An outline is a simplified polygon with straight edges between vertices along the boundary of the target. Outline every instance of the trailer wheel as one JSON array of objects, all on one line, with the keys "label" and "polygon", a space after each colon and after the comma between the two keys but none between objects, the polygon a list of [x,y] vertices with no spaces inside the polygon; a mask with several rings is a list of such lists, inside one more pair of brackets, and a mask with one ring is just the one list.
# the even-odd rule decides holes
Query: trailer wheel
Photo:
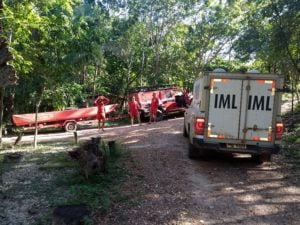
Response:
[{"label": "trailer wheel", "polygon": [[70,132],[72,132],[77,130],[77,126],[76,122],[67,122],[64,127],[65,131]]}]

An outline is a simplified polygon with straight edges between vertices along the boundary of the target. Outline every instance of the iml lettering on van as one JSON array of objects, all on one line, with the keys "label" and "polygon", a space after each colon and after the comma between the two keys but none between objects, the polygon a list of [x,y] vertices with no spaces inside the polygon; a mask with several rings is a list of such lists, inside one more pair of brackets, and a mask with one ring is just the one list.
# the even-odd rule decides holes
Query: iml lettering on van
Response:
[{"label": "iml lettering on van", "polygon": [[[270,106],[271,101],[271,97],[269,96],[259,96],[253,95],[255,96],[250,95],[248,99],[248,110],[254,110],[271,111],[272,109]],[[236,109],[238,108],[236,104],[236,95],[232,94],[234,95],[226,94],[228,95],[222,94],[215,94],[214,108],[225,109]]]}]

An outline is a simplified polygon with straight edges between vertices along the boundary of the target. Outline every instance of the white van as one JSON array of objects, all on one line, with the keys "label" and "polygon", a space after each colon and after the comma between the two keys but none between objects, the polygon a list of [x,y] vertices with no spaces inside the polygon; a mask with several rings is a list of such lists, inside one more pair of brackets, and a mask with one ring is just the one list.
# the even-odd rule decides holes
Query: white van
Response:
[{"label": "white van", "polygon": [[222,72],[204,72],[194,83],[193,95],[194,97],[190,107],[186,110],[184,118],[184,136],[189,137],[189,157],[193,158],[198,156],[202,156],[210,151],[215,151],[233,153],[242,153],[251,154],[256,161],[261,163],[270,160],[270,154],[279,152],[283,130],[283,125],[281,117],[281,92],[283,85],[283,76],[279,75],[253,73],[239,74],[227,73]]}]

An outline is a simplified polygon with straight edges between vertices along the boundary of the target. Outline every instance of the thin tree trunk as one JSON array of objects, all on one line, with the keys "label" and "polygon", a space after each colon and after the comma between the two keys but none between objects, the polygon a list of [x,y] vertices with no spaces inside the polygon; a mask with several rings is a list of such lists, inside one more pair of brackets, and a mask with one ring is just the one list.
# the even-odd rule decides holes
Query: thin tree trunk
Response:
[{"label": "thin tree trunk", "polygon": [[[0,147],[2,147],[2,142],[3,124],[3,120],[4,102],[4,98],[5,88],[3,85],[0,90]],[[0,40],[0,50],[3,49],[3,46],[2,46],[5,40],[4,41],[2,37]],[[2,21],[0,19],[0,33],[4,32],[3,31]],[[0,0],[0,9],[2,12],[3,8],[3,2],[4,1]],[[6,56],[6,59],[1,62],[0,62],[1,64],[5,64],[8,58]],[[0,58],[4,58],[3,56]]]},{"label": "thin tree trunk", "polygon": [[96,84],[96,78],[98,75],[99,70],[99,66],[98,63],[96,63],[95,68],[95,72],[93,78],[93,99],[95,99]]},{"label": "thin tree trunk", "polygon": [[157,42],[155,45],[155,50],[154,65],[154,83],[157,84],[157,80],[160,69],[159,66],[159,57],[160,59],[159,52],[159,47]]},{"label": "thin tree trunk", "polygon": [[38,139],[37,141],[38,135],[38,115],[39,109],[42,99],[43,91],[37,96],[36,100],[35,109],[35,127],[34,142],[34,149],[37,149]]},{"label": "thin tree trunk", "polygon": [[12,118],[13,113],[14,115],[15,107],[15,91],[14,87],[10,87],[8,92],[9,96],[8,97],[7,110],[8,118]]},{"label": "thin tree trunk", "polygon": [[[87,69],[85,65],[84,64],[83,71],[83,85],[85,86],[87,75],[87,70],[86,72]],[[88,97],[85,101],[85,107],[89,107],[89,102]]]},{"label": "thin tree trunk", "polygon": [[3,125],[3,119],[4,103],[4,99],[5,89],[6,88],[2,87],[0,93],[0,148],[2,145],[2,141]]},{"label": "thin tree trunk", "polygon": [[292,121],[294,121],[294,78],[291,83],[292,83],[292,103],[291,101],[292,106],[291,110],[292,114]]},{"label": "thin tree trunk", "polygon": [[142,55],[142,61],[141,59],[142,62],[140,74],[140,85],[138,86],[142,87],[142,81],[144,70],[145,58],[145,54],[143,50]]}]

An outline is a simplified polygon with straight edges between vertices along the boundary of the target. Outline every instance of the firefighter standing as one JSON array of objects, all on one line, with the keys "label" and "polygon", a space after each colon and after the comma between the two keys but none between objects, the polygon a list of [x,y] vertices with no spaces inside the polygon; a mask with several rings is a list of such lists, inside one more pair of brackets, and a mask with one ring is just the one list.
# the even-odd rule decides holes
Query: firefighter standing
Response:
[{"label": "firefighter standing", "polygon": [[153,97],[151,101],[150,110],[150,118],[149,123],[153,122],[152,121],[152,119],[155,123],[156,121],[156,116],[159,104],[159,100],[156,96],[156,93],[153,93],[152,97],[153,95]]},{"label": "firefighter standing", "polygon": [[138,103],[139,102],[135,101],[135,97],[134,96],[130,99],[132,100],[128,102],[129,112],[129,113],[131,120],[131,126],[133,126],[134,122],[134,117],[136,117],[138,121],[139,125],[141,125],[140,116],[139,108],[140,108]]},{"label": "firefighter standing", "polygon": [[104,126],[106,118],[105,113],[105,103],[106,105],[109,101],[109,99],[103,96],[99,96],[95,101],[94,104],[97,105],[98,110],[97,114],[98,126],[99,132],[101,128],[103,132],[104,130]]}]

